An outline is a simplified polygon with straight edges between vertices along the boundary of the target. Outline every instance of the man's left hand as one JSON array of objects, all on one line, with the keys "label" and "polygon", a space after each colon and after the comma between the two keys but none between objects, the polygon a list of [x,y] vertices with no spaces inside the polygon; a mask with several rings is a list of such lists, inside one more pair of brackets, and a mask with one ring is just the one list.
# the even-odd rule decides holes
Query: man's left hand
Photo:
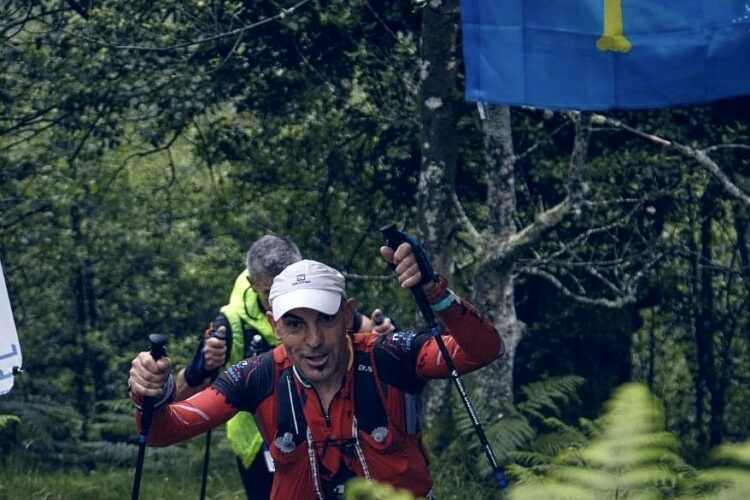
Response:
[{"label": "man's left hand", "polygon": [[380,309],[375,309],[371,315],[373,326],[372,331],[379,334],[384,335],[390,334],[396,330],[395,326],[392,321],[390,317],[385,316]]}]

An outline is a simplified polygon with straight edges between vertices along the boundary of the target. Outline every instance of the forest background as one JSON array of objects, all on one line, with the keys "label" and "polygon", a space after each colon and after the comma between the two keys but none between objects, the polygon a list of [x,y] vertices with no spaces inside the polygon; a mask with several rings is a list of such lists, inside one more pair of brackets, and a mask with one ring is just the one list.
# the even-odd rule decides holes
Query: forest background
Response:
[{"label": "forest background", "polygon": [[[168,334],[170,355],[179,367],[191,357],[196,338],[226,300],[249,243],[268,231],[292,237],[306,256],[334,264],[347,274],[350,291],[365,312],[380,306],[402,326],[420,325],[411,298],[397,287],[378,254],[381,226],[393,221],[418,237],[457,290],[487,312],[506,340],[508,355],[467,380],[491,440],[519,498],[616,498],[628,491],[660,498],[736,495],[747,483],[750,447],[741,444],[750,436],[750,131],[750,99],[744,97],[700,107],[595,114],[473,104],[464,101],[458,1],[367,0],[225,1],[7,0],[0,9],[0,253],[24,355],[24,369],[10,394],[0,398],[0,498],[127,498],[136,451],[132,409],[124,394],[129,363],[154,330]],[[449,384],[435,383],[425,397],[425,431],[439,498],[491,498],[498,495],[467,419]],[[144,498],[198,494],[203,441],[200,437],[183,446],[147,453]],[[229,450],[216,438],[208,497],[236,498],[242,493]]]}]

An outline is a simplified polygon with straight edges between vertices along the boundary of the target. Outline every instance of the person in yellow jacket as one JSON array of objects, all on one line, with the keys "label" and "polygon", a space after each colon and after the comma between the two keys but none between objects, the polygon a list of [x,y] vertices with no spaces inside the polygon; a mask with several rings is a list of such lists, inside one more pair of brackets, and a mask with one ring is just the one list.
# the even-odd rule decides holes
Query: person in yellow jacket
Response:
[{"label": "person in yellow jacket", "polygon": [[[289,265],[302,260],[301,252],[290,239],[274,235],[264,235],[251,245],[246,256],[246,268],[236,279],[228,303],[220,309],[220,316],[215,320],[198,346],[195,357],[188,367],[180,371],[176,379],[176,400],[185,399],[207,386],[225,364],[232,365],[243,359],[259,355],[276,346],[278,342],[266,317],[266,311],[270,310],[269,295],[274,277]],[[252,415],[246,412],[240,412],[227,422],[227,438],[231,448],[237,456],[238,466],[248,500],[269,499],[273,478],[273,463],[269,454],[263,452],[263,440]],[[386,335],[395,329],[389,317],[377,325],[368,317],[359,313],[354,315],[351,331],[375,331]],[[376,309],[371,316],[382,315],[380,310]]]}]

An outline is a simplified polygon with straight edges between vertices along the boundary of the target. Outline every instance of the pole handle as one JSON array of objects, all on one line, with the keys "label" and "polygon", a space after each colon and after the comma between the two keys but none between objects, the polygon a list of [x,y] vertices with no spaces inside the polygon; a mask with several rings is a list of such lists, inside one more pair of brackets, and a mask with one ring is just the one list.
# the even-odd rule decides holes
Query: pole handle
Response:
[{"label": "pole handle", "polygon": [[[139,439],[145,442],[151,423],[153,415],[153,407],[156,399],[152,397],[144,397],[142,402],[141,423],[141,432]],[[157,361],[166,355],[166,348],[167,338],[165,335],[158,333],[153,333],[149,335],[150,347],[150,354],[155,361]]]},{"label": "pole handle", "polygon": [[166,355],[166,348],[167,339],[166,335],[158,333],[153,333],[149,335],[150,347],[150,353],[154,360],[158,360],[162,357]]},{"label": "pole handle", "polygon": [[386,245],[395,251],[401,243],[408,242],[420,270],[421,276],[420,284],[423,285],[436,279],[436,274],[431,264],[424,247],[414,238],[405,232],[398,230],[394,224],[383,226],[380,230],[386,240]]},{"label": "pole handle", "polygon": [[[394,224],[383,226],[380,230],[386,240],[385,244],[395,251],[401,243],[409,243],[421,274],[421,279],[419,284],[412,287],[411,290],[414,296],[418,306],[429,328],[434,329],[437,325],[433,311],[430,307],[423,289],[422,285],[434,280],[435,278],[435,272],[421,244],[405,232],[398,230]],[[391,269],[395,269],[394,265],[390,264]]]},{"label": "pole handle", "polygon": [[[207,338],[215,338],[223,340],[227,343],[227,352],[225,360],[229,359],[229,351],[230,347],[226,334],[221,336],[216,333],[221,326],[228,327],[223,315],[220,314],[212,321],[207,335],[203,340],[204,343]],[[205,370],[205,361],[204,354],[202,351],[197,359],[197,363],[195,371],[201,378],[201,382],[205,377],[209,376],[213,382],[219,375],[219,368],[216,368],[210,372],[206,373]]]}]

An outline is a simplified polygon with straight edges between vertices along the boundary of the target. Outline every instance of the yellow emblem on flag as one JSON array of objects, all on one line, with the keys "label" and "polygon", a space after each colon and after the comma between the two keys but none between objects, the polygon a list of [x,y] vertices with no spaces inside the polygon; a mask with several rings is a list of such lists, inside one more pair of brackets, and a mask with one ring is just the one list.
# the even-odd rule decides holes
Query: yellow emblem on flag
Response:
[{"label": "yellow emblem on flag", "polygon": [[631,43],[624,35],[623,21],[621,0],[604,0],[604,27],[602,36],[597,41],[596,45],[598,50],[626,53],[630,51],[632,47]]}]

